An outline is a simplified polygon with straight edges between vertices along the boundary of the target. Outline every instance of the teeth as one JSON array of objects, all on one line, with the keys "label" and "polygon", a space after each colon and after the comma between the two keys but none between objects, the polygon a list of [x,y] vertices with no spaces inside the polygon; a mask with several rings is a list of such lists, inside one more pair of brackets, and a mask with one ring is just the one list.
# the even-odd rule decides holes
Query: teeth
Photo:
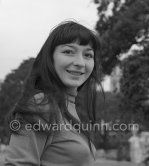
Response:
[{"label": "teeth", "polygon": [[79,72],[67,71],[70,73],[74,75],[78,75],[76,76],[83,74]]}]

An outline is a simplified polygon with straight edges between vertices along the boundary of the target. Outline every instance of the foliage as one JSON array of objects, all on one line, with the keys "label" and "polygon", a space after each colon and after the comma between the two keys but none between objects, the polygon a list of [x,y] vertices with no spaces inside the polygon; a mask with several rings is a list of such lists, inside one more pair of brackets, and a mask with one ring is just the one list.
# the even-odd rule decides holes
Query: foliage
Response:
[{"label": "foliage", "polygon": [[105,92],[105,99],[104,101],[103,94],[100,94],[98,97],[98,101],[100,102],[97,102],[97,121],[104,120],[104,121],[110,123],[108,122],[112,122],[118,119],[119,119],[119,105],[120,101],[119,98],[119,94],[109,92]]},{"label": "foliage", "polygon": [[143,50],[133,53],[133,56],[131,56],[124,60],[122,64],[123,70],[123,76],[121,80],[121,90],[123,95],[121,104],[122,103],[121,107],[123,108],[123,111],[125,119],[130,120],[134,120],[146,126],[149,126],[148,120],[149,118],[149,103],[147,103],[149,100],[149,52],[149,46]]},{"label": "foliage", "polygon": [[[146,121],[149,117],[148,107],[145,103],[148,99],[148,80],[149,76],[148,72],[149,70],[148,65],[148,51],[149,27],[149,1],[147,0],[93,0],[98,6],[98,11],[99,19],[96,25],[96,29],[98,32],[101,43],[101,50],[100,54],[101,58],[101,62],[104,74],[110,74],[115,66],[119,64],[122,66],[123,75],[121,81],[121,92],[118,102],[120,103],[119,112],[115,112],[112,114],[108,113],[109,118],[121,117],[120,122],[124,121],[126,123],[136,121],[140,123],[144,126],[149,126],[149,122]],[[127,53],[134,44],[139,46],[143,46],[143,50],[139,52],[133,52],[131,57],[127,58],[121,65],[120,58],[123,53]],[[106,145],[106,141],[111,141],[108,135],[110,133],[106,133],[103,136],[104,142]],[[102,116],[106,117],[107,113],[101,114]],[[111,13],[107,12],[111,6]],[[118,135],[118,140],[121,140],[119,133]]]},{"label": "foliage", "polygon": [[0,115],[1,113],[0,120],[0,124],[1,128],[0,131],[0,135],[4,136],[4,126],[5,118],[7,114],[12,108],[18,100],[20,97],[23,91],[23,85],[26,78],[32,66],[34,59],[35,58],[30,58],[30,59],[23,61],[18,68],[14,70],[6,76],[5,80],[4,81],[1,86],[0,95]]},{"label": "foliage", "polygon": [[[110,139],[111,141],[111,137],[109,136],[110,126],[116,122],[117,124],[117,121],[120,117],[119,105],[120,101],[119,94],[117,94],[109,92],[105,92],[105,101],[103,98],[103,94],[101,93],[98,97],[98,101],[96,106],[97,108],[97,115],[96,113],[97,119],[97,123],[100,125],[99,130],[95,131],[94,136],[95,136],[95,140],[96,148],[100,148],[107,149],[111,147],[116,144],[117,142],[114,145],[114,141],[111,145]],[[107,127],[105,128],[106,125],[109,125],[109,131]],[[119,140],[117,139],[115,139],[115,141]]]},{"label": "foliage", "polygon": [[[106,74],[110,74],[113,68],[118,62],[119,64],[119,58],[121,54],[126,52],[130,49],[133,44],[141,44],[148,38],[149,24],[149,1],[147,0],[125,0],[125,3],[121,3],[124,1],[118,0],[95,0],[95,3],[98,4],[98,11],[99,19],[96,25],[96,29],[99,33],[99,37],[101,40],[101,57],[103,72]],[[107,13],[110,5],[112,6],[113,4],[113,8],[111,8],[112,13],[109,17]],[[142,40],[137,40],[140,39]]]}]

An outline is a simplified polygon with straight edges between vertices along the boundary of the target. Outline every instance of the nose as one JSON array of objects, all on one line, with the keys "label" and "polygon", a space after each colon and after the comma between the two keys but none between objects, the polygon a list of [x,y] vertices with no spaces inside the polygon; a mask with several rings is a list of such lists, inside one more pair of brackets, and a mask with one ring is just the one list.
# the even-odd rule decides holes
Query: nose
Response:
[{"label": "nose", "polygon": [[84,67],[85,65],[85,61],[82,54],[78,54],[78,56],[76,56],[73,62],[73,63],[75,66]]}]

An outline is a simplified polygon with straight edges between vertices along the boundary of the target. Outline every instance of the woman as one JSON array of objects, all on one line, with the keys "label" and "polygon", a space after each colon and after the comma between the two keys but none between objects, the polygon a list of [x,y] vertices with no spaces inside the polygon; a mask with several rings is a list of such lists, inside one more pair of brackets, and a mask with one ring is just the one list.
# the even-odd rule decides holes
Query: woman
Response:
[{"label": "woman", "polygon": [[78,23],[72,21],[68,21],[60,24],[52,31],[39,53],[34,63],[30,74],[27,80],[23,95],[15,107],[11,115],[11,127],[17,124],[19,127],[12,130],[12,134],[10,140],[9,147],[6,155],[5,166],[11,165],[16,166],[35,166],[39,165],[46,166],[90,166],[94,165],[95,155],[95,148],[91,140],[90,132],[83,129],[82,118],[78,114],[79,111],[86,111],[86,115],[88,116],[88,120],[85,125],[90,122],[95,123],[95,108],[96,86],[98,82],[99,66],[99,43],[95,34],[90,30]]}]

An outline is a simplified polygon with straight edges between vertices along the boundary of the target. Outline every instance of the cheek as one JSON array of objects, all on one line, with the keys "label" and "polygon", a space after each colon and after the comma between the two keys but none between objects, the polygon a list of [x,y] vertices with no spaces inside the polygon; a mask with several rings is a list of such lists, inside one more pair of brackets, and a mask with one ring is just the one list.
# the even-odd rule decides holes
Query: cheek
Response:
[{"label": "cheek", "polygon": [[58,67],[57,61],[54,61],[53,65],[56,72],[58,74],[57,72],[58,70],[57,66]]},{"label": "cheek", "polygon": [[53,56],[53,64],[56,72],[59,76],[59,72],[61,71],[61,61],[60,56],[55,53]]},{"label": "cheek", "polygon": [[87,68],[88,74],[91,74],[93,70],[94,66],[94,61],[90,63],[87,65]]}]

